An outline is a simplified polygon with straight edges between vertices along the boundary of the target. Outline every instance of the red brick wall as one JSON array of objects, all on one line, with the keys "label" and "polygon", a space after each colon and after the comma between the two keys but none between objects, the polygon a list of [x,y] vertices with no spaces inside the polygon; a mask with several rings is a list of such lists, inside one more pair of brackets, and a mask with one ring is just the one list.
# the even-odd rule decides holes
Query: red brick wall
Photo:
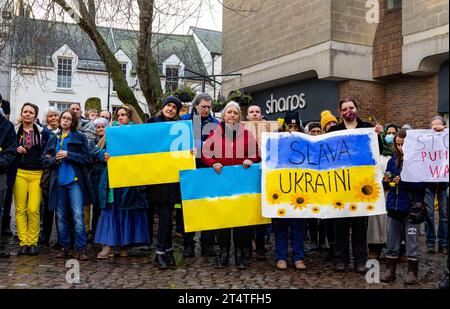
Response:
[{"label": "red brick wall", "polygon": [[437,114],[438,79],[436,75],[428,77],[403,76],[395,79],[390,79],[387,85],[385,84],[354,80],[343,81],[340,86],[340,100],[345,99],[347,97],[353,97],[359,105],[359,114],[361,119],[368,121],[369,117],[374,116],[381,124],[394,123],[401,125],[408,123],[415,128],[427,128],[432,117]]},{"label": "red brick wall", "polygon": [[402,9],[397,9],[387,10],[387,0],[380,0],[380,22],[378,25],[373,46],[373,78],[378,78],[402,73]]},{"label": "red brick wall", "polygon": [[428,128],[431,118],[437,113],[438,79],[436,75],[428,77],[421,77],[405,76],[395,80],[391,80],[386,87],[386,121],[402,124],[408,123],[415,128]]},{"label": "red brick wall", "polygon": [[340,88],[340,101],[348,97],[353,97],[358,104],[359,117],[367,122],[369,117],[375,117],[380,123],[384,123],[386,118],[386,94],[385,85],[378,83],[354,80],[349,80],[341,83]]}]

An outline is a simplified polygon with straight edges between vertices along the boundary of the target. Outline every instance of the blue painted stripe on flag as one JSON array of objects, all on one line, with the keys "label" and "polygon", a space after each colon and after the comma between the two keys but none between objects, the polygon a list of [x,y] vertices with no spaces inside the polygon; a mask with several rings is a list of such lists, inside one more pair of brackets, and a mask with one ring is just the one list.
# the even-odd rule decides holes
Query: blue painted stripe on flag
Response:
[{"label": "blue painted stripe on flag", "polygon": [[261,175],[260,164],[253,164],[250,168],[244,169],[242,165],[236,166],[224,166],[220,175],[217,174],[213,168],[205,168],[180,172],[180,179],[181,191],[183,200],[190,200],[210,198],[233,196],[245,194],[252,194],[261,193]]},{"label": "blue painted stripe on flag", "polygon": [[109,127],[106,131],[106,141],[108,152],[111,156],[122,156],[164,152],[193,150],[193,136],[192,121],[187,121],[165,122],[158,123]]},{"label": "blue painted stripe on flag", "polygon": [[320,170],[324,170],[356,166],[360,166],[375,165],[376,163],[371,147],[371,140],[369,135],[355,135],[335,136],[318,141],[310,141],[299,135],[293,135],[276,137],[278,140],[278,144],[272,142],[273,136],[267,143],[267,154],[265,162],[270,169],[287,168],[296,168]]}]

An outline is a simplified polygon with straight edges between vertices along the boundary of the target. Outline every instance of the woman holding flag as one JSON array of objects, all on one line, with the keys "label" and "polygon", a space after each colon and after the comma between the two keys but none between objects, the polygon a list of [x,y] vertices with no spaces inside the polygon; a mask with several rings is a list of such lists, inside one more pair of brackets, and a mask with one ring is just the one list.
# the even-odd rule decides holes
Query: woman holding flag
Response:
[{"label": "woman holding flag", "polygon": [[[149,205],[148,217],[150,221],[149,230],[150,234],[153,234],[153,220],[155,211],[157,212],[159,220],[157,236],[157,244],[155,262],[160,269],[165,269],[175,266],[175,261],[173,253],[172,238],[172,216],[175,204],[181,203],[181,195],[179,183],[171,183],[169,184],[163,184],[151,185],[147,187],[147,197]],[[182,107],[182,103],[177,97],[169,96],[163,101],[162,110],[157,113],[155,117],[149,119],[147,123],[155,123],[173,121],[180,121],[179,114]]]},{"label": "woman holding flag", "polygon": [[[120,256],[124,257],[128,256],[128,246],[135,244],[146,244],[150,243],[150,237],[148,233],[148,221],[146,213],[147,203],[142,187],[133,187],[113,189],[109,188],[107,169],[105,169],[100,179],[98,195],[101,212],[96,229],[94,242],[103,245],[103,249],[97,256],[98,259],[106,259],[113,256],[113,252],[112,247],[120,247]],[[117,121],[112,125],[119,126],[137,124],[142,123],[137,113],[132,106],[124,105],[117,109],[115,114]],[[108,162],[110,157],[106,149],[105,135],[98,143],[93,153],[98,161]]]},{"label": "woman holding flag", "polygon": [[[217,174],[220,174],[223,166],[241,165],[245,168],[249,168],[252,164],[260,161],[257,143],[254,136],[240,123],[240,115],[241,111],[238,103],[231,101],[224,108],[222,114],[224,119],[209,136],[204,144],[202,154],[202,161],[207,166],[213,167]],[[238,269],[246,269],[246,249],[250,247],[252,232],[252,227],[238,227],[217,230],[217,236],[220,247],[220,253],[217,261],[216,268],[222,268],[227,267],[229,263],[229,255],[231,240],[231,233],[233,230],[233,239],[235,251],[235,262]]]}]

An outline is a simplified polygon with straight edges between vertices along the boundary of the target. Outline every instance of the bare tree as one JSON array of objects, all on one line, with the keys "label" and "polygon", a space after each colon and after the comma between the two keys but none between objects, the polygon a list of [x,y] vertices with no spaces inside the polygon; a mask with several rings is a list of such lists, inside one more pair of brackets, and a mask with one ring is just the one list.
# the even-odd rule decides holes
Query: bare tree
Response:
[{"label": "bare tree", "polygon": [[[158,47],[171,33],[164,35],[159,34],[153,39],[154,33],[166,28],[166,23],[170,23],[173,32],[189,18],[199,18],[201,8],[211,6],[211,1],[217,1],[222,3],[218,0],[20,0],[21,11],[26,12],[25,7],[33,9],[26,14],[31,14],[31,18],[41,19],[50,21],[54,20],[75,22],[90,39],[95,46],[96,52],[103,63],[113,82],[117,95],[122,102],[133,105],[142,116],[142,111],[134,94],[122,72],[121,65],[115,56],[116,49],[107,44],[104,34],[105,25],[128,29],[132,44],[136,44],[134,48],[136,55],[136,71],[140,88],[147,103],[151,114],[156,113],[156,105],[163,92],[161,87],[159,66],[153,55],[158,53]],[[241,6],[243,14],[252,12],[252,8],[243,3],[226,7],[239,13]],[[40,55],[29,55],[21,59],[24,67],[33,62]],[[48,30],[38,34],[43,37],[48,34]],[[36,54],[40,52],[40,48],[35,50]],[[198,5],[193,5],[194,1]]]}]

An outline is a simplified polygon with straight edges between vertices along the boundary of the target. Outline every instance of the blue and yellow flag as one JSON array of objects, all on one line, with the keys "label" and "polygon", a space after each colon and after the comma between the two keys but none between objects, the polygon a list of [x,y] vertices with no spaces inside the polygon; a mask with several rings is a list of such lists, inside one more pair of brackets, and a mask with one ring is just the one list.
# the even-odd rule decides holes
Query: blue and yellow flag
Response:
[{"label": "blue and yellow flag", "polygon": [[264,224],[269,224],[271,220],[262,217],[261,206],[261,172],[259,164],[255,164],[246,170],[241,166],[233,166],[223,167],[220,176],[211,168],[207,168],[180,172],[182,200],[182,206],[184,219],[185,231],[190,232]]},{"label": "blue and yellow flag", "polygon": [[108,163],[108,168],[109,184],[111,188],[116,188],[155,184],[174,183],[179,182],[179,171],[184,170],[195,169],[195,159],[191,151],[193,148],[193,133],[191,121],[179,121],[175,122],[167,122],[139,125],[132,125],[112,127],[107,128],[106,135],[106,140],[107,150],[111,157]]}]

